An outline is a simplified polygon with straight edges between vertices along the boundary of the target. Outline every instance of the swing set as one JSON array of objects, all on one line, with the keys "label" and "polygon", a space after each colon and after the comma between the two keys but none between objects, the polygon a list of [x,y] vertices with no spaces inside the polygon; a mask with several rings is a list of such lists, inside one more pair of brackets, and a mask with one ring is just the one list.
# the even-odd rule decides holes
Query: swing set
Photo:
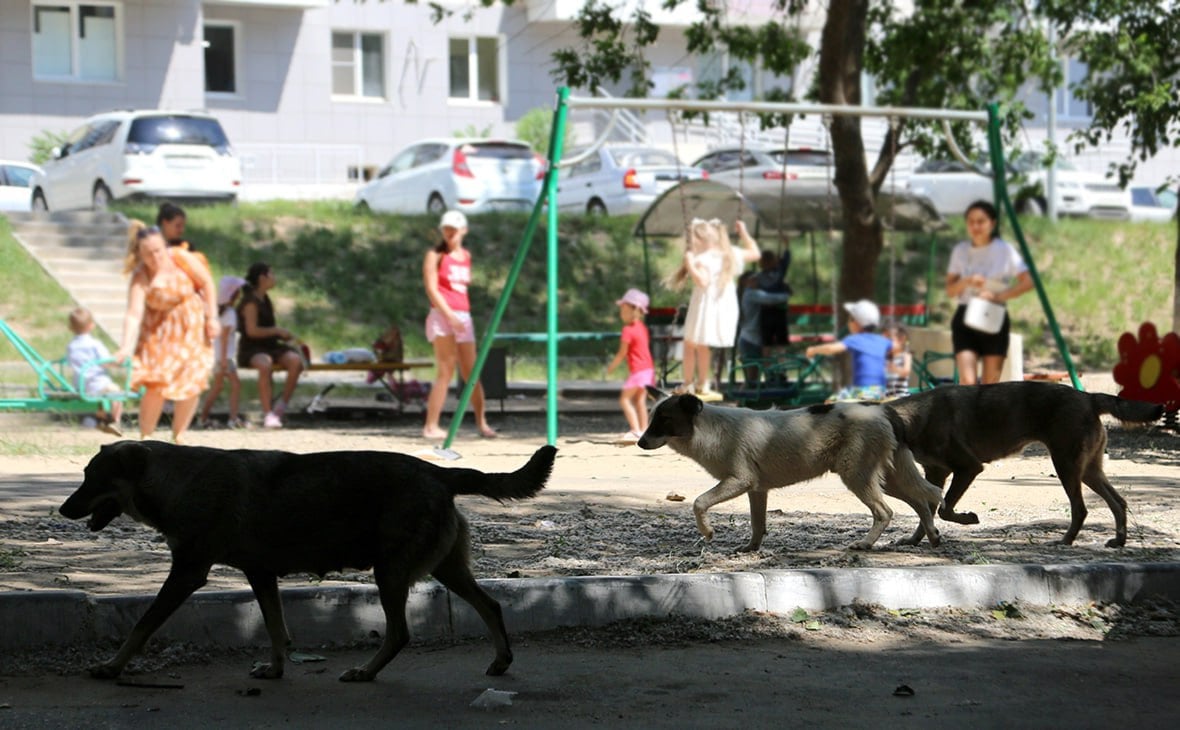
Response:
[{"label": "swing set", "polygon": [[[558,326],[558,212],[556,190],[560,169],[580,162],[608,139],[619,111],[655,109],[706,112],[734,112],[767,115],[816,115],[820,117],[849,116],[942,121],[951,151],[958,150],[949,127],[952,120],[986,125],[992,169],[1004,169],[998,105],[990,104],[985,111],[766,102],[729,102],[704,100],[572,97],[567,87],[560,87],[557,93],[547,155],[548,165],[542,189],[523,232],[522,239],[480,345],[472,377],[461,391],[456,413],[464,413],[491,347],[501,320],[543,214],[546,221],[547,305],[546,309],[547,399],[547,443],[556,444],[558,417],[558,346],[563,337]],[[1051,331],[1075,388],[1082,387],[1015,213],[1003,176],[993,177],[994,196],[1002,215],[1008,218],[1032,278]],[[570,109],[598,109],[612,111],[611,120],[598,138],[579,155],[566,160],[563,155],[566,126]],[[835,207],[829,190],[825,190],[822,204],[818,201],[792,209],[790,226],[800,226],[806,212],[826,211],[827,228],[814,227],[802,229],[810,231],[826,230],[829,236],[835,235]],[[888,202],[884,212],[892,216],[894,228],[900,227],[904,204],[895,196],[878,196],[878,206],[884,197]],[[676,230],[682,235],[688,220],[689,188],[681,182],[680,217]],[[459,457],[449,450],[462,420],[454,417],[440,453],[447,458]],[[773,231],[788,231],[785,197],[779,192],[779,215]],[[763,213],[749,219],[742,193],[738,194],[736,214],[743,220],[760,223]],[[792,182],[792,197],[806,198],[799,180]],[[707,208],[693,208],[695,217],[711,216]],[[650,271],[645,245],[645,267]],[[830,175],[824,187],[832,185]],[[833,300],[832,312],[838,311]],[[736,219],[732,213],[724,218]]]}]

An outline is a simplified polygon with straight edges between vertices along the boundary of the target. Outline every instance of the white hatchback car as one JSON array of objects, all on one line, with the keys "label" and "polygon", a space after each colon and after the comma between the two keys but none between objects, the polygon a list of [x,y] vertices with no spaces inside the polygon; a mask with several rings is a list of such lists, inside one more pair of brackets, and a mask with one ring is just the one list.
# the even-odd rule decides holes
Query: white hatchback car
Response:
[{"label": "white hatchback car", "polygon": [[53,157],[33,180],[33,210],[55,210],[88,208],[103,209],[113,200],[147,198],[236,203],[241,183],[241,164],[234,154],[224,131],[216,118],[204,113],[151,110],[133,111],[123,110],[93,116],[71,134],[63,147],[55,149]]},{"label": "white hatchback car", "polygon": [[0,160],[0,211],[22,212],[31,210],[32,191],[30,184],[34,175],[40,172],[40,168],[30,163]]},{"label": "white hatchback car", "polygon": [[440,214],[448,209],[474,213],[503,210],[527,211],[532,209],[540,192],[545,171],[545,160],[523,141],[479,138],[439,138],[419,141],[400,151],[375,177],[358,190],[354,202],[357,207],[385,213],[425,213]]},{"label": "white hatchback car", "polygon": [[[907,179],[907,191],[928,198],[943,216],[961,216],[973,201],[993,199],[992,176],[978,170],[956,161],[930,159],[920,164]],[[1131,193],[1098,173],[1079,170],[1066,160],[1058,157],[1056,176],[1056,204],[1059,215],[1126,220],[1131,217]],[[1047,210],[1046,194],[1048,173],[1038,153],[1025,153],[1012,164],[1009,193],[1018,212],[1042,216]],[[1021,181],[1018,187],[1014,182],[1017,178]]]}]

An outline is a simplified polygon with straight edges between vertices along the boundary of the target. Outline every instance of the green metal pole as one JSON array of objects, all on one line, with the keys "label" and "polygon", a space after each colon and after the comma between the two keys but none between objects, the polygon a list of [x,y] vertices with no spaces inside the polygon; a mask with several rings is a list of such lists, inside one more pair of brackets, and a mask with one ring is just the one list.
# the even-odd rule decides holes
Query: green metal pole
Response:
[{"label": "green metal pole", "polygon": [[1002,142],[997,104],[991,103],[987,108],[989,118],[988,129],[989,150],[995,187],[997,204],[1002,204],[1002,209],[1007,215],[1013,229],[1014,236],[1018,242],[1059,352],[1065,364],[1073,385],[1078,390],[1084,390],[1048,298],[1007,190]]},{"label": "green metal pole", "polygon": [[[478,382],[499,325],[531,245],[546,199],[555,193],[557,169],[554,163],[554,136],[564,132],[564,114],[562,114],[560,128],[556,120],[550,140],[549,161],[542,194],[538,198],[527,223],[504,286],[499,297],[484,337],[481,342],[472,372],[460,394],[455,416],[452,420],[443,447],[449,449],[454,441],[476,383]],[[556,440],[556,414],[554,409],[548,444],[553,445]],[[559,113],[565,113],[564,99],[568,96],[568,90],[563,88],[559,90]],[[555,215],[556,205],[550,205],[551,218]],[[556,148],[560,152],[560,140]]]},{"label": "green metal pole", "polygon": [[557,163],[562,157],[565,129],[568,111],[569,88],[564,86],[559,88],[550,140],[549,159],[549,173],[546,177],[544,195],[548,199],[547,264],[547,426],[548,444],[555,445],[558,433],[558,307],[559,303],[558,280],[558,221],[557,188],[558,172]]}]

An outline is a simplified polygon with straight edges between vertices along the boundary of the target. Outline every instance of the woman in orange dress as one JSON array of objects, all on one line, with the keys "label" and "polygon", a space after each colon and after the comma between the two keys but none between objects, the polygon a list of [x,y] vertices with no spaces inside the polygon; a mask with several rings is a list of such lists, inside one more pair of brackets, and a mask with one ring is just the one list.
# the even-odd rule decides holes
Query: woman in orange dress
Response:
[{"label": "woman in orange dress", "polygon": [[165,400],[173,401],[172,433],[174,442],[179,443],[196,410],[200,394],[207,386],[214,360],[212,342],[219,332],[216,293],[210,272],[191,252],[178,247],[168,247],[158,228],[147,228],[143,222],[135,220],[130,225],[125,272],[131,274],[128,306],[125,319],[122,345],[115,356],[118,361],[133,355],[132,388],[144,388],[139,405],[139,423],[141,438],[147,438],[155,431]]}]

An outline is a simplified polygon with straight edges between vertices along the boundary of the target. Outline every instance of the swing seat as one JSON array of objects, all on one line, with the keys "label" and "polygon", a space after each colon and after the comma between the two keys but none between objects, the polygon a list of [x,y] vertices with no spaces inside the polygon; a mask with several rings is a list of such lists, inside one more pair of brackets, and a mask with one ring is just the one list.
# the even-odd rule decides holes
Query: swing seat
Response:
[{"label": "swing seat", "polygon": [[[129,360],[123,363],[124,370],[120,391],[92,395],[86,394],[80,373],[73,373],[66,359],[47,360],[13,330],[4,320],[0,318],[0,331],[34,371],[35,384],[23,387],[27,394],[22,397],[0,397],[0,412],[43,412],[92,414],[99,410],[110,411],[113,402],[134,400],[139,394],[130,389],[131,365]],[[97,365],[105,365],[115,361],[107,359],[98,361]]]}]

